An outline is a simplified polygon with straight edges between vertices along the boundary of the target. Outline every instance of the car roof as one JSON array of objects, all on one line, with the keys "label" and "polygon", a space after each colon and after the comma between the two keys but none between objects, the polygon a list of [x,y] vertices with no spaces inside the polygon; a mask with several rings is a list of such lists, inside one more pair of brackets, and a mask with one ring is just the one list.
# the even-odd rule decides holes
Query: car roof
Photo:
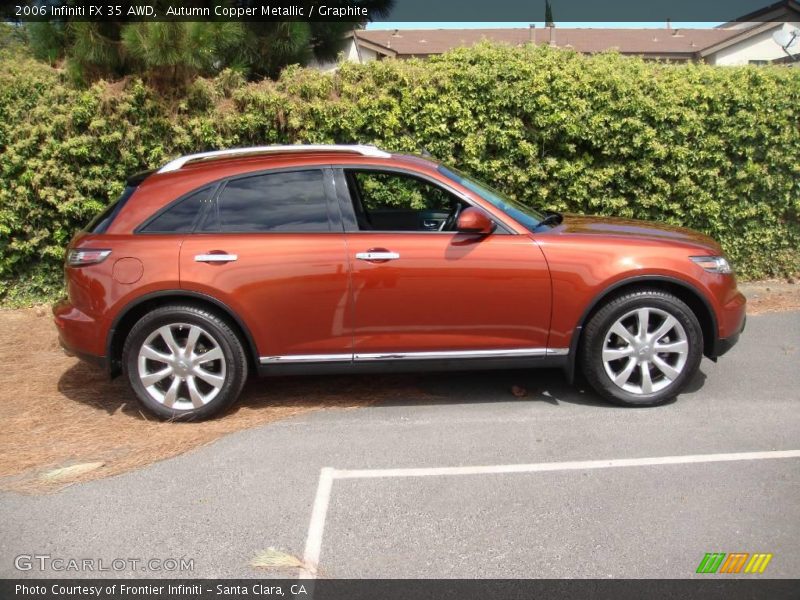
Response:
[{"label": "car roof", "polygon": [[[298,146],[301,150],[278,151],[287,146],[268,152],[249,152],[250,149],[242,149],[242,153],[221,154],[207,158],[203,157],[205,153],[174,160],[151,174],[146,180],[155,180],[167,178],[176,182],[183,178],[192,179],[205,178],[210,182],[218,179],[265,170],[305,166],[315,166],[353,164],[383,166],[411,167],[418,169],[435,169],[439,163],[420,156],[403,154],[394,154],[378,150],[374,153],[360,153],[339,150],[342,146],[331,146],[332,150],[328,150],[325,146]],[[181,164],[177,162],[186,158],[191,159]],[[202,157],[193,161],[192,157]]]},{"label": "car roof", "polygon": [[230,158],[244,156],[292,154],[305,154],[317,152],[328,152],[350,154],[379,158],[389,158],[391,154],[372,145],[354,144],[347,145],[331,144],[295,144],[293,145],[276,145],[234,148],[209,151],[186,155],[174,159],[163,166],[157,171],[160,173],[169,172],[177,170],[188,164],[210,160]]},{"label": "car roof", "polygon": [[334,165],[385,168],[404,168],[418,172],[435,173],[439,163],[419,156],[387,153],[368,155],[358,153],[314,148],[301,150],[294,150],[287,152],[245,153],[213,156],[213,158],[187,162],[177,168],[165,171],[159,170],[147,175],[139,184],[134,196],[117,216],[107,233],[125,233],[131,231],[147,217],[171,202],[190,192],[226,178],[272,170]]}]

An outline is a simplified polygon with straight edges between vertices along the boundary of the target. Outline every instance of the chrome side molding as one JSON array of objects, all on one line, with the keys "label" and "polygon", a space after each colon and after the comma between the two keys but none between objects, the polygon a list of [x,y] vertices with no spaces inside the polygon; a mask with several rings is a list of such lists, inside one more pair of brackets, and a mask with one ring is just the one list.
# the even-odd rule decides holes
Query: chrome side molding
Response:
[{"label": "chrome side molding", "polygon": [[407,360],[436,360],[459,359],[504,358],[532,358],[550,356],[565,356],[569,354],[569,348],[520,348],[518,349],[472,350],[454,351],[434,351],[387,353],[323,354],[272,356],[260,357],[260,364],[320,363],[339,362],[361,362]]},{"label": "chrome side molding", "polygon": [[547,356],[565,356],[569,354],[569,348],[549,348],[545,351]]},{"label": "chrome side molding", "polygon": [[315,362],[325,363],[332,362],[351,362],[353,358],[352,353],[344,353],[342,354],[324,354],[302,355],[270,356],[260,357],[260,364],[277,364]]},{"label": "chrome side molding", "polygon": [[354,361],[403,360],[411,359],[415,360],[438,359],[481,358],[526,357],[536,357],[545,356],[547,351],[543,348],[522,348],[518,349],[484,350],[449,351],[431,351],[400,353],[366,353],[354,355]]}]

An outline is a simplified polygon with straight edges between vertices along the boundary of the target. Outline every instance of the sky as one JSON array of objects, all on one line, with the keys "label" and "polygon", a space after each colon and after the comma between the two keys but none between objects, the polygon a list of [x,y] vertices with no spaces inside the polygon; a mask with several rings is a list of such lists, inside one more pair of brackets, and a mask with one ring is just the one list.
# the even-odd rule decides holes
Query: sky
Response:
[{"label": "sky", "polygon": [[[527,27],[533,23],[538,28],[544,27],[544,22],[413,22],[382,22],[370,22],[367,26],[367,30],[404,29],[459,29],[482,28],[514,28]],[[556,27],[562,27],[575,28],[579,27],[592,28],[662,28],[666,26],[665,22],[556,22]],[[674,22],[670,24],[674,28],[713,28],[722,22]]]}]

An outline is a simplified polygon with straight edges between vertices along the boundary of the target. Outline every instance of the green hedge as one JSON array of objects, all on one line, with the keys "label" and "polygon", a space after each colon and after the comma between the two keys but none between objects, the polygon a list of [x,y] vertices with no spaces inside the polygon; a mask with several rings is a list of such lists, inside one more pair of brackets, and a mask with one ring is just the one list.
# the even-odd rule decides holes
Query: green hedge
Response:
[{"label": "green hedge", "polygon": [[98,84],[87,90],[71,89],[63,73],[27,59],[0,55],[0,299],[9,304],[50,298],[60,292],[62,251],[70,236],[121,191],[126,174],[158,165],[178,154],[212,148],[290,142],[364,142],[403,152],[424,149],[536,206],[558,210],[646,218],[704,230],[721,241],[742,276],[749,278],[792,274],[800,270],[800,69],[657,64],[610,54],[589,57],[550,48],[515,48],[484,45],[424,61],[379,61],[365,66],[347,65],[334,75],[290,67],[279,81],[245,85],[233,71],[212,80],[197,80],[182,103],[168,106],[137,80]]}]

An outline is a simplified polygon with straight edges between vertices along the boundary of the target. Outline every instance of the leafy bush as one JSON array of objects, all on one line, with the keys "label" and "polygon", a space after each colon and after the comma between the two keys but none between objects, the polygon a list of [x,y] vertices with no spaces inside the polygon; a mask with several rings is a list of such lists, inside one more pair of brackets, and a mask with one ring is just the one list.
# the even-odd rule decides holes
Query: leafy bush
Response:
[{"label": "leafy bush", "polygon": [[121,192],[126,174],[157,166],[178,154],[223,147],[292,142],[372,142],[390,150],[419,152],[420,148],[507,191],[516,198],[542,208],[650,219],[699,229],[719,239],[744,278],[784,275],[800,271],[800,70],[777,67],[724,67],[658,64],[607,53],[591,57],[543,47],[514,48],[484,45],[423,61],[381,61],[362,66],[347,64],[335,75],[289,67],[278,81],[247,84],[229,71],[216,80],[198,80],[182,102],[168,104],[137,80],[96,84],[87,90],[72,89],[64,73],[28,59],[0,55],[0,298],[13,303],[51,297],[60,291],[63,250],[72,234]]}]

